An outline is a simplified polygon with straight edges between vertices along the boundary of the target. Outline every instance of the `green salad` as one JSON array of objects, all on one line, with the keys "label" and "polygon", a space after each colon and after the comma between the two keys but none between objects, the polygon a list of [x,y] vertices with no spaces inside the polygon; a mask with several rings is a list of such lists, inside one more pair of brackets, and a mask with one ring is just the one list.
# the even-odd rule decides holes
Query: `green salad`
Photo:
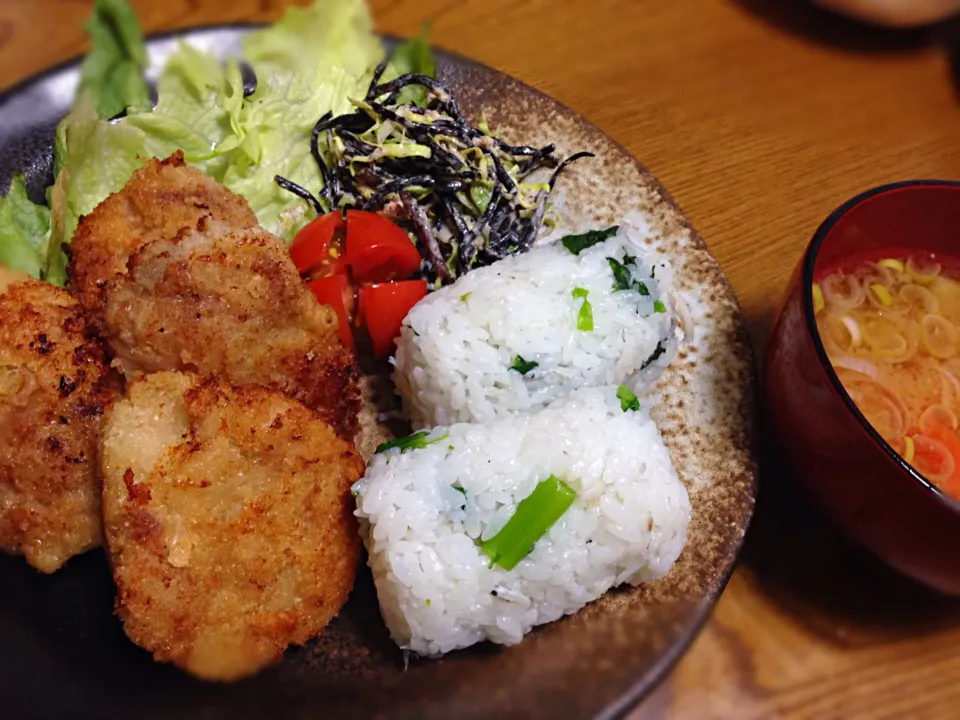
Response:
[{"label": "green salad", "polygon": [[[54,185],[47,190],[48,205],[35,205],[27,199],[23,177],[16,175],[5,198],[0,199],[0,263],[58,285],[65,284],[67,259],[61,245],[70,241],[79,220],[109,194],[120,190],[146,157],[165,157],[181,149],[187,162],[246,198],[262,227],[288,240],[314,214],[309,205],[280,187],[273,178],[278,175],[318,192],[323,182],[308,149],[316,119],[329,112],[337,115],[354,110],[349,98],[364,96],[373,69],[385,55],[363,0],[319,0],[308,8],[289,7],[280,22],[242,37],[242,56],[224,61],[183,41],[162,66],[157,85],[157,103],[151,108],[143,73],[148,58],[136,15],[123,0],[96,0],[93,13],[85,26],[92,48],[82,63],[75,105],[57,128],[54,153]],[[433,60],[422,36],[395,50],[388,73],[432,72]],[[243,63],[249,64],[257,81],[251,92],[244,92]]]}]

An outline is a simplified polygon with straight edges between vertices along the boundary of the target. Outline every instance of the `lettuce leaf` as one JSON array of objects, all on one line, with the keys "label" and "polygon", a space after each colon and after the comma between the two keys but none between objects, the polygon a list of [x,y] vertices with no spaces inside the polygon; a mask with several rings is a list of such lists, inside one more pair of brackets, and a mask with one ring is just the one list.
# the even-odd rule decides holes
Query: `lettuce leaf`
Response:
[{"label": "lettuce leaf", "polygon": [[306,70],[315,70],[319,73],[328,68],[339,67],[349,75],[360,76],[373,68],[384,53],[375,34],[365,0],[317,0],[310,6],[301,8],[289,6],[279,21],[267,28],[250,32],[240,40],[244,58],[253,65],[259,79],[263,73],[300,73]]},{"label": "lettuce leaf", "polygon": [[85,93],[73,109],[58,126],[58,135],[62,136],[61,162],[54,186],[49,193],[52,218],[51,240],[46,259],[52,273],[58,274],[60,265],[65,266],[65,259],[62,255],[61,243],[70,243],[80,217],[89,212],[109,194],[122,188],[133,172],[142,165],[142,157],[146,157],[143,133],[121,122],[111,123],[99,118],[91,93]]},{"label": "lettuce leaf", "polygon": [[319,170],[309,151],[312,130],[319,117],[329,111],[339,114],[353,110],[348,97],[365,90],[367,79],[360,80],[339,67],[303,69],[295,74],[288,73],[258,74],[258,87],[239,115],[242,143],[229,154],[227,168],[222,180],[227,187],[245,197],[263,227],[288,240],[315,213],[308,204],[277,185],[273,179],[278,175],[318,193],[322,186]]},{"label": "lettuce leaf", "polygon": [[25,181],[23,175],[18,173],[13,176],[6,196],[0,198],[0,263],[12,269],[21,271],[38,278],[42,278],[45,265],[45,256],[50,224],[50,210],[46,207],[32,203],[27,197]]},{"label": "lettuce leaf", "polygon": [[263,227],[287,239],[314,214],[304,201],[275,185],[276,174],[317,192],[322,180],[309,151],[310,133],[318,118],[329,111],[340,114],[351,110],[350,97],[363,97],[371,69],[383,55],[363,0],[320,0],[308,8],[291,7],[275,26],[249,33],[242,41],[243,53],[257,75],[257,90],[244,99],[241,73],[235,60],[220,63],[213,55],[183,43],[168,57],[158,80],[158,98],[155,108],[130,108],[127,116],[111,123],[99,118],[92,93],[86,92],[58,128],[55,143],[56,183],[49,193],[53,227],[48,261],[57,273],[64,260],[59,243],[69,242],[80,218],[108,195],[119,190],[147,157],[164,158],[180,148],[187,162],[246,198]]},{"label": "lettuce leaf", "polygon": [[77,97],[90,91],[99,116],[103,118],[113,118],[129,107],[149,109],[150,98],[143,72],[148,62],[148,56],[135,12],[124,0],[95,0],[92,14],[83,27],[91,41],[91,48],[81,66]]},{"label": "lettuce leaf", "polygon": [[[381,82],[387,82],[407,73],[418,73],[432,77],[436,77],[436,61],[429,47],[428,38],[430,25],[428,21],[424,21],[416,37],[398,44],[392,52],[387,66],[384,71]],[[414,103],[418,105],[424,105],[426,101],[426,89],[421,86],[408,86],[398,94],[397,103]]]}]

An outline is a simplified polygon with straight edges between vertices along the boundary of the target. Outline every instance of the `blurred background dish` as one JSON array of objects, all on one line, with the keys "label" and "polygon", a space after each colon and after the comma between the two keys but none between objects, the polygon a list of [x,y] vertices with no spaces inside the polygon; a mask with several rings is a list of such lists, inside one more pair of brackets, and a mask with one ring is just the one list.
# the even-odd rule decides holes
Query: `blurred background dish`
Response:
[{"label": "blurred background dish", "polygon": [[956,0],[812,0],[819,6],[869,23],[892,27],[915,27],[942,21],[960,12],[960,2]]}]

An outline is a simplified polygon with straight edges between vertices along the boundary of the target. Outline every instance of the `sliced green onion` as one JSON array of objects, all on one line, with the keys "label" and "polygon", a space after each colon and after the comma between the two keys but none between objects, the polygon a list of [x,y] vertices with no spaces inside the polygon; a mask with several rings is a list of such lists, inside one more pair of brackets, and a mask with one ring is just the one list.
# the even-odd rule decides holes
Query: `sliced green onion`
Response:
[{"label": "sliced green onion", "polygon": [[648,288],[644,282],[640,281],[637,281],[633,284],[641,296],[647,296],[650,294]]},{"label": "sliced green onion", "polygon": [[639,411],[640,407],[639,400],[633,391],[627,385],[619,385],[615,394],[620,401],[621,410],[624,412],[631,411]]},{"label": "sliced green onion", "polygon": [[586,249],[602,242],[614,236],[619,231],[619,226],[613,226],[602,230],[592,230],[582,234],[564,236],[560,241],[566,249],[574,255],[578,255]]},{"label": "sliced green onion", "polygon": [[517,355],[514,358],[512,363],[509,368],[518,372],[522,375],[525,375],[537,367],[538,367],[539,363],[535,361],[530,361],[526,360],[521,356]]},{"label": "sliced green onion", "polygon": [[471,291],[470,291],[463,293],[460,297],[460,301],[462,302],[466,302],[466,301],[469,297],[471,295]]},{"label": "sliced green onion", "polygon": [[585,288],[579,287],[575,287],[572,291],[572,296],[576,299],[582,299],[582,303],[577,315],[577,329],[583,331],[592,331],[594,327],[592,310],[592,306],[587,299],[588,292]]},{"label": "sliced green onion", "polygon": [[384,452],[390,449],[399,448],[402,454],[408,450],[423,449],[429,445],[440,441],[448,437],[448,433],[439,436],[428,440],[429,431],[420,431],[408,436],[394,439],[383,443],[376,447],[375,454]]},{"label": "sliced green onion", "polygon": [[538,484],[532,493],[519,503],[515,512],[497,534],[480,544],[480,549],[491,559],[491,566],[495,564],[508,571],[512,570],[519,562],[531,552],[536,542],[555,524],[574,501],[576,493],[571,487],[552,474]]},{"label": "sliced green onion", "polygon": [[491,189],[483,184],[476,182],[470,185],[470,197],[476,207],[482,214],[488,207],[491,195]]},{"label": "sliced green onion", "polygon": [[666,307],[664,303],[659,300],[655,300],[653,304],[654,312],[657,313],[666,313]]}]

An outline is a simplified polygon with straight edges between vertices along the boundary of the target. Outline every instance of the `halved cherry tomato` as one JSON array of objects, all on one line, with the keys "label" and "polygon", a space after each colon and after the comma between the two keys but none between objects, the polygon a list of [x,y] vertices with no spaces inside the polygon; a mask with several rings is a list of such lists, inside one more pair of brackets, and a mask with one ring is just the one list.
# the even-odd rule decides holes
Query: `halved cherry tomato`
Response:
[{"label": "halved cherry tomato", "polygon": [[370,336],[374,352],[377,357],[388,355],[394,347],[395,340],[399,335],[402,322],[411,308],[426,295],[426,280],[417,280],[397,281],[367,285],[359,287],[359,318],[365,325]]},{"label": "halved cherry tomato", "polygon": [[351,318],[353,313],[354,299],[354,289],[345,274],[338,274],[318,278],[307,282],[307,286],[313,293],[321,304],[327,305],[334,309],[339,319],[338,334],[345,347],[353,349],[353,338],[351,328]]},{"label": "halved cherry tomato", "polygon": [[383,216],[368,211],[348,210],[346,214],[346,258],[356,282],[384,282],[408,278],[421,266],[420,254],[405,232],[398,226]]},{"label": "halved cherry tomato", "polygon": [[343,250],[344,223],[339,211],[332,211],[314,219],[298,231],[290,245],[290,254],[300,274],[307,279],[339,274],[346,272],[345,254]]}]

